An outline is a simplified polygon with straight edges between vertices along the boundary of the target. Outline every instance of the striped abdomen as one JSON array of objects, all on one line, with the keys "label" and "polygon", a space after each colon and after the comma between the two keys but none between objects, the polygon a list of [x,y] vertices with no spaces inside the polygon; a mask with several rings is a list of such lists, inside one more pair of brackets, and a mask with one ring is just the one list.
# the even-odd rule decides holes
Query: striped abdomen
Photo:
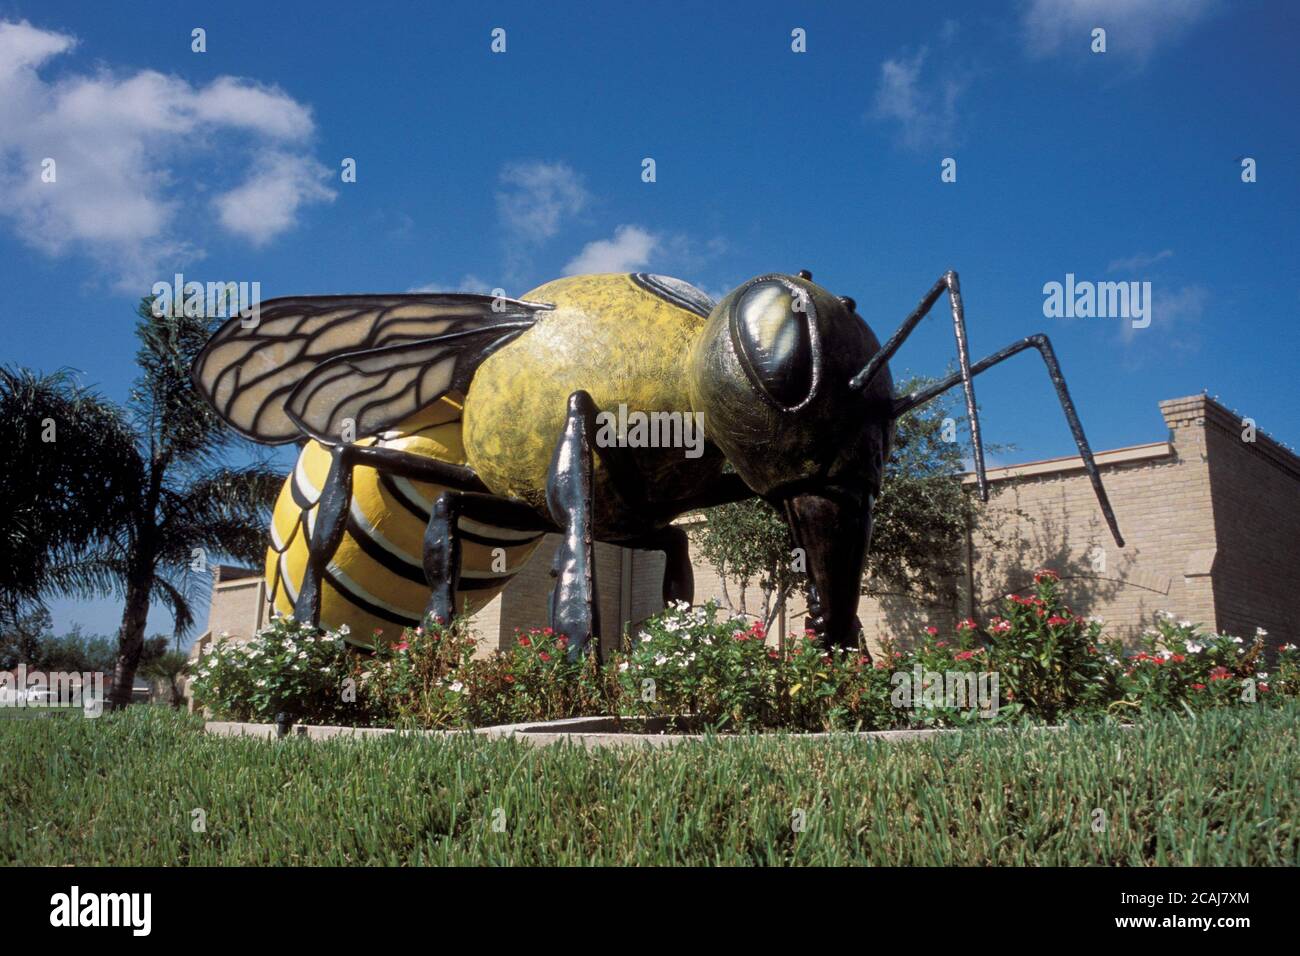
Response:
[{"label": "striped abdomen", "polygon": [[[443,487],[381,473],[370,467],[356,466],[353,473],[353,496],[344,537],[328,566],[322,584],[320,625],[331,630],[347,624],[355,643],[372,644],[377,631],[390,640],[421,621],[430,593],[422,565],[422,540],[430,509]],[[332,460],[325,447],[312,440],[303,450],[278,499],[272,520],[271,545],[267,553],[266,579],[275,611],[290,615],[304,573],[317,504]],[[499,594],[534,551],[542,534],[495,527],[461,518],[459,526],[463,550],[458,595],[459,613],[473,613]],[[376,438],[359,441],[459,464],[466,463],[461,436],[461,404],[448,396]]]}]

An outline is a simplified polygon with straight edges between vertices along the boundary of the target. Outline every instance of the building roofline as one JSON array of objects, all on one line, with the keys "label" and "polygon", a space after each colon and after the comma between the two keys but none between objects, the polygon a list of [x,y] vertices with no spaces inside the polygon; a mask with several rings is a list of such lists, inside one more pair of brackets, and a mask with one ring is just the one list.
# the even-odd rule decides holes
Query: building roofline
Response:
[{"label": "building roofline", "polygon": [[[1075,455],[1033,461],[996,468],[987,469],[986,474],[990,482],[1034,476],[1085,470],[1082,457]],[[1174,453],[1172,444],[1168,440],[1124,447],[1094,453],[1094,457],[1099,468],[1172,457]],[[962,484],[973,485],[978,481],[973,471],[961,473]]]}]

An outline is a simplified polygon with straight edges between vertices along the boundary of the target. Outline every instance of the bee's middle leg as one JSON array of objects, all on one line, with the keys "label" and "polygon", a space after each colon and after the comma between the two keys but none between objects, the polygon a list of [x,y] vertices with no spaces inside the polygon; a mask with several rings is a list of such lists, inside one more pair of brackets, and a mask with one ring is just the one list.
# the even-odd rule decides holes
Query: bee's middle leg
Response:
[{"label": "bee's middle leg", "polygon": [[599,611],[596,586],[595,545],[593,522],[593,452],[595,441],[597,408],[586,391],[576,391],[569,396],[565,426],[553,456],[547,480],[547,503],[552,518],[561,528],[562,540],[557,550],[552,574],[557,579],[551,598],[551,627],[570,639],[569,657],[576,660],[595,636],[595,652],[599,660]]}]

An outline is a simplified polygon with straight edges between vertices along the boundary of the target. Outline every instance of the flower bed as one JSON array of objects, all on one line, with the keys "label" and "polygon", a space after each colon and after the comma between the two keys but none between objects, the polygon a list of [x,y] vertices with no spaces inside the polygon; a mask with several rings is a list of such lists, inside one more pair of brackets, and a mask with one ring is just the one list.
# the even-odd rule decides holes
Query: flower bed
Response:
[{"label": "flower bed", "polygon": [[574,655],[566,637],[543,627],[520,632],[513,648],[476,658],[474,640],[462,623],[411,628],[396,642],[366,654],[348,648],[346,632],[321,634],[289,618],[279,618],[247,644],[221,642],[200,660],[192,687],[196,702],[221,720],[273,722],[280,718],[308,724],[446,729],[512,725],[579,717],[612,716],[617,730],[689,716],[687,729],[719,732],[881,730],[1058,723],[1068,719],[1263,705],[1300,692],[1300,654],[1289,644],[1266,669],[1263,631],[1249,643],[1238,637],[1202,634],[1193,624],[1160,614],[1142,649],[1128,654],[1117,641],[1103,639],[1101,622],[1081,618],[1063,603],[1054,571],[1037,573],[1032,595],[1007,595],[1001,613],[985,622],[962,621],[951,635],[931,627],[910,646],[887,645],[877,660],[860,651],[825,651],[807,634],[779,646],[766,642],[759,626],[724,613],[715,605],[671,607],[643,624],[628,648],[600,666],[592,655]]}]

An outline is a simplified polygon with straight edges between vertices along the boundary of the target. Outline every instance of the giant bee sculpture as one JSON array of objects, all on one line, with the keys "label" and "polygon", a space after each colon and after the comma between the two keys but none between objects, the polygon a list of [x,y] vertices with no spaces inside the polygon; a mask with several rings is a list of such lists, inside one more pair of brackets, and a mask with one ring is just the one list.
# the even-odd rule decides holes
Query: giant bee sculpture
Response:
[{"label": "giant bee sculpture", "polygon": [[[970,362],[958,275],[946,272],[883,346],[848,298],[832,295],[805,272],[756,276],[717,302],[681,280],[646,274],[582,275],[552,281],[517,299],[468,294],[341,295],[280,298],[264,303],[256,325],[232,318],[208,342],[192,369],[195,384],[229,425],[260,443],[307,441],[275,507],[265,573],[275,609],[332,629],[347,623],[357,644],[433,615],[444,621],[479,608],[503,589],[547,532],[559,533],[550,621],[577,656],[599,631],[594,542],[665,552],[664,599],[692,601],[693,583],[686,534],[672,521],[691,511],[760,496],[783,512],[807,563],[810,628],[826,646],[856,646],[862,629],[855,616],[876,501],[899,417],[957,385],[963,386],[979,492],[989,497],[972,379],[1020,351],[1036,349],[1045,363],[1107,523],[1118,544],[1124,543],[1050,341],[1042,333],[1024,338],[977,362]],[[888,361],[945,292],[950,300],[960,370],[909,395],[895,393]],[[701,454],[597,441],[597,417],[622,405],[643,412],[702,412],[706,440]]]}]

